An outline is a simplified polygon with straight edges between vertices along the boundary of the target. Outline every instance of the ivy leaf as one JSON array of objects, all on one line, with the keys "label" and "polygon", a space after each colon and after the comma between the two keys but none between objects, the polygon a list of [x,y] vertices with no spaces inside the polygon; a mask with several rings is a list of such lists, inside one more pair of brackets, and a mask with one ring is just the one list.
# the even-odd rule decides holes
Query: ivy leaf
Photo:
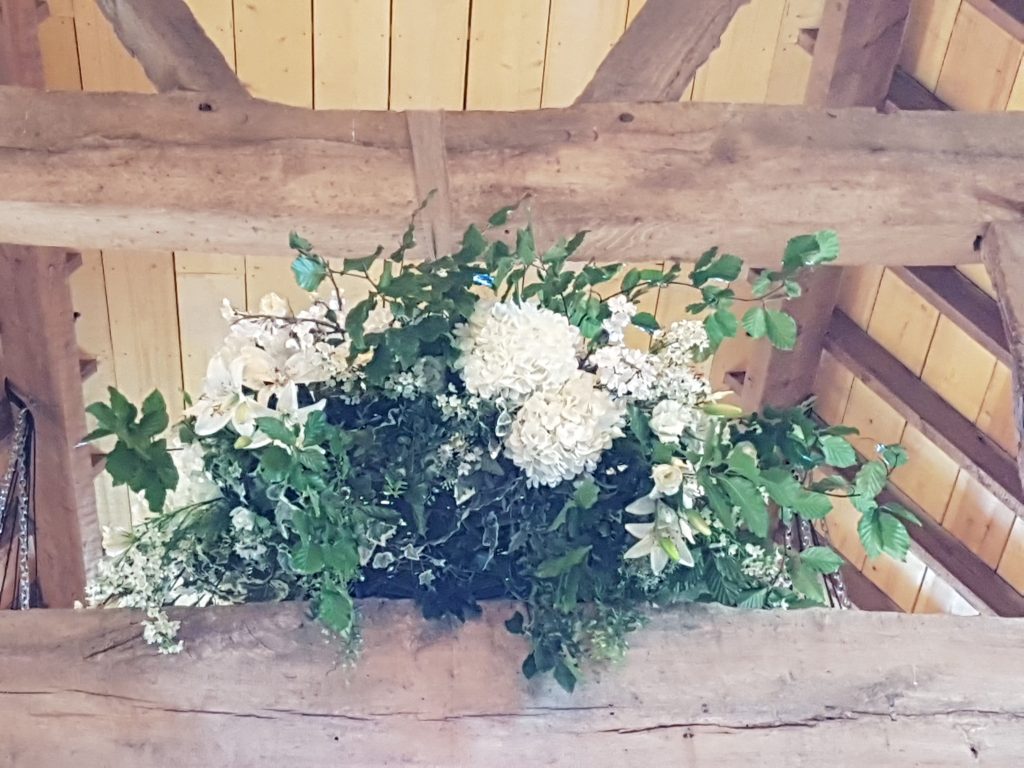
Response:
[{"label": "ivy leaf", "polygon": [[824,435],[820,440],[820,444],[827,463],[836,468],[846,468],[857,464],[857,455],[852,445],[845,438],[835,435]]},{"label": "ivy leaf", "polygon": [[100,429],[105,430],[108,434],[112,434],[117,431],[119,424],[119,420],[115,415],[111,407],[104,403],[100,402],[96,402],[89,405],[85,410],[96,419]]},{"label": "ivy leaf", "polygon": [[752,533],[763,538],[767,536],[768,532],[769,518],[767,508],[763,498],[754,484],[744,478],[732,476],[723,476],[719,481],[734,505],[739,508],[741,517]]},{"label": "ivy leaf", "polygon": [[315,292],[328,274],[327,264],[318,256],[302,254],[292,261],[291,269],[297,284],[304,290],[311,292]]},{"label": "ivy leaf", "polygon": [[574,502],[579,509],[586,510],[590,509],[597,503],[600,493],[599,487],[591,478],[585,478],[576,489],[574,493]]},{"label": "ivy leaf", "polygon": [[815,546],[802,551],[799,555],[801,563],[805,566],[820,574],[827,574],[834,573],[842,567],[844,560],[829,547]]},{"label": "ivy leaf", "polygon": [[539,565],[535,572],[536,577],[544,579],[558,577],[585,561],[592,548],[592,544],[571,550],[564,555],[546,560]]},{"label": "ivy leaf", "polygon": [[556,681],[567,693],[573,693],[577,680],[577,675],[566,663],[560,662],[555,667],[553,671],[553,676]]},{"label": "ivy leaf", "polygon": [[520,611],[516,611],[509,619],[504,622],[506,628],[509,633],[519,635],[523,634],[524,628],[524,616]]},{"label": "ivy leaf", "polygon": [[330,629],[340,634],[346,633],[352,627],[353,611],[354,606],[351,597],[347,594],[331,590],[322,592],[317,608],[317,617]]},{"label": "ivy leaf", "polygon": [[158,390],[154,390],[144,401],[142,405],[142,417],[138,426],[139,431],[144,437],[151,438],[161,433],[169,426],[169,419],[164,398]]},{"label": "ivy leaf", "polygon": [[887,554],[900,561],[904,561],[910,545],[910,537],[904,525],[893,515],[880,509],[876,509],[863,514],[858,524],[858,531],[862,544],[870,557],[876,557],[881,554]]}]

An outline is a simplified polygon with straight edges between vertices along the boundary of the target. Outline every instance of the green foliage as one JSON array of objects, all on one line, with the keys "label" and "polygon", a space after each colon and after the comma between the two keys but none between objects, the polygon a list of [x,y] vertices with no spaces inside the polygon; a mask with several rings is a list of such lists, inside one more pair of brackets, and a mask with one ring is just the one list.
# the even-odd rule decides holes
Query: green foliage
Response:
[{"label": "green foliage", "polygon": [[117,438],[114,448],[106,457],[106,470],[110,475],[115,486],[126,485],[135,492],[143,493],[150,509],[154,511],[162,510],[168,492],[178,485],[178,473],[169,453],[166,439],[158,438],[168,427],[169,419],[164,398],[157,390],[153,392],[143,401],[141,413],[116,388],[108,387],[109,404],[94,403],[85,410],[97,420],[97,428],[85,437],[85,441],[93,441],[113,435]]}]

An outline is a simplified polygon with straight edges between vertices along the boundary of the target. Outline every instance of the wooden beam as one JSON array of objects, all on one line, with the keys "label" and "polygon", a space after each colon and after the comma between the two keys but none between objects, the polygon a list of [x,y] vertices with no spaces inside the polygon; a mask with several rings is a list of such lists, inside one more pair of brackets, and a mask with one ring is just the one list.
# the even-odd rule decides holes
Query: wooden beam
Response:
[{"label": "wooden beam", "polygon": [[44,88],[44,83],[41,51],[36,31],[40,16],[40,11],[34,0],[0,0],[0,84],[20,85],[32,88]]},{"label": "wooden beam", "polygon": [[908,496],[891,483],[880,495],[879,502],[883,504],[898,503],[913,511],[921,522],[920,526],[908,525],[907,528],[912,538],[911,551],[970,604],[983,615],[997,615],[1007,617],[1024,617],[1024,597],[938,522],[925,512]]},{"label": "wooden beam", "polygon": [[[1019,188],[1008,167],[1024,162],[1024,114],[908,113],[881,115],[866,111],[706,104],[594,105],[517,113],[452,113],[445,116],[445,141],[454,222],[480,221],[529,192],[542,238],[591,229],[587,255],[609,260],[690,259],[715,242],[745,257],[752,266],[778,266],[785,241],[794,234],[831,226],[842,234],[844,265],[871,263],[950,264],[976,261],[973,245],[988,221],[1019,218]],[[418,201],[406,117],[400,113],[314,112],[248,99],[187,94],[36,93],[0,88],[0,240],[65,246],[287,255],[287,231],[300,228],[326,255],[358,253],[393,238]]]},{"label": "wooden beam", "polygon": [[95,0],[128,52],[139,61],[151,82],[161,92],[178,90],[212,92],[220,91],[242,95],[247,94],[231,67],[198,23],[185,0]]},{"label": "wooden beam", "polygon": [[[1024,435],[1024,227],[1020,224],[999,224],[991,227],[982,244],[982,254],[985,266],[996,289],[1005,332],[1006,344],[1012,356],[1013,399],[1014,416],[1019,434]],[[1024,449],[1017,454],[1021,477],[1024,478]]]},{"label": "wooden beam", "polygon": [[591,81],[576,103],[602,103],[622,101],[653,102],[679,101],[698,69],[719,45],[722,35],[739,8],[750,0],[647,0],[629,27],[605,58]]},{"label": "wooden beam", "polygon": [[862,572],[846,560],[840,571],[846,591],[847,597],[854,607],[864,611],[880,612],[903,613],[902,609],[879,587],[875,584]]},{"label": "wooden beam", "polygon": [[[25,766],[213,765],[278,766],[300,754],[307,765],[536,765],[554,762],[598,768],[633,765],[687,764],[735,766],[789,764],[851,766],[916,764],[954,766],[1023,764],[1024,656],[1020,651],[1020,623],[1009,619],[809,610],[784,612],[740,611],[696,605],[657,613],[632,639],[627,660],[588,674],[570,697],[548,679],[527,682],[518,670],[526,644],[502,625],[513,609],[503,604],[487,604],[482,617],[454,628],[425,623],[407,601],[363,603],[361,654],[355,664],[340,664],[338,646],[326,640],[302,604],[268,604],[180,611],[187,653],[167,658],[142,644],[137,613],[110,610],[79,612],[40,611],[0,615],[0,646],[5,650],[0,718],[5,724],[4,752]],[[735,660],[735,675],[723,670],[723,660]],[[771,663],[761,663],[770,647]]]},{"label": "wooden beam", "polygon": [[1014,460],[975,425],[964,417],[840,311],[834,313],[824,347],[843,365],[897,411],[910,424],[920,431],[1018,516],[1024,518],[1024,493]]},{"label": "wooden beam", "polygon": [[[898,58],[911,0],[827,0],[821,27],[814,39],[814,52],[805,101],[809,106],[826,107],[880,106],[889,90]],[[819,363],[825,330],[839,296],[841,272],[838,268],[814,271],[802,281],[804,296],[788,303],[787,310],[796,318],[800,332],[793,351],[782,352],[765,343],[756,346],[747,370],[740,403],[749,410],[757,410],[765,405],[788,407],[800,402],[811,394]]]},{"label": "wooden beam", "polygon": [[1012,366],[1013,359],[1008,346],[998,303],[978,287],[960,271],[951,267],[891,267],[891,271],[1006,366]]}]

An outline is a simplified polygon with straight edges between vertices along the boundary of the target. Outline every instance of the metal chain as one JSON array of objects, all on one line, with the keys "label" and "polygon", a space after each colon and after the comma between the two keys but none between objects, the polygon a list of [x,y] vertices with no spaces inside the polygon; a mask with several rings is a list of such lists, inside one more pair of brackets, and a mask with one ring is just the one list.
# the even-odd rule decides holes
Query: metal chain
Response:
[{"label": "metal chain", "polygon": [[18,457],[17,497],[19,522],[19,555],[17,572],[18,576],[19,609],[26,610],[31,607],[31,585],[28,554],[29,550],[29,498],[27,477],[28,473],[25,458],[26,451],[22,450]]},{"label": "metal chain", "polygon": [[[2,536],[10,509],[9,504],[12,492],[14,493],[18,528],[17,533],[18,555],[16,573],[18,584],[18,607],[23,610],[28,609],[31,604],[31,582],[29,564],[29,488],[26,450],[29,428],[28,409],[18,410],[15,422],[15,428],[7,465],[0,486],[0,536]],[[15,545],[12,538],[11,546]]]},{"label": "metal chain", "polygon": [[14,435],[9,453],[8,463],[0,487],[0,536],[2,536],[5,526],[8,501],[14,478],[19,462],[19,458],[23,453],[27,432],[27,411],[23,410],[18,412],[15,423]]}]

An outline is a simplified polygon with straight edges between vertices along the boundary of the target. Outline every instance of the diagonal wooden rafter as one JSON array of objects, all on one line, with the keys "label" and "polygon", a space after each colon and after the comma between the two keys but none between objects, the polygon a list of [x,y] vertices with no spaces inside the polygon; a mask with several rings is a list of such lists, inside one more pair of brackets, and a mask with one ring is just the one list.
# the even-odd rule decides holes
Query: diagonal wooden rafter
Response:
[{"label": "diagonal wooden rafter", "polygon": [[[910,8],[910,0],[828,0],[816,41],[805,102],[809,105],[827,108],[864,106],[881,107],[889,90],[895,71]],[[767,405],[792,406],[811,394],[826,330],[838,297],[841,271],[835,267],[813,271],[804,281],[805,296],[788,304],[787,308],[797,321],[800,331],[796,346],[791,352],[781,352],[763,343],[755,349],[744,378],[742,404],[752,411]]]},{"label": "diagonal wooden rafter", "polygon": [[618,101],[645,102],[679,101],[697,70],[720,44],[721,37],[737,10],[751,0],[647,0],[629,27],[605,58],[591,81],[576,103],[604,103]]},{"label": "diagonal wooden rafter", "polygon": [[179,90],[224,92],[245,95],[246,90],[220,52],[203,30],[184,0],[96,0],[99,7],[111,23],[117,35],[130,54],[139,61],[150,80],[160,92]]},{"label": "diagonal wooden rafter", "polygon": [[[444,146],[454,222],[484,221],[496,209],[531,193],[535,220],[544,238],[590,228],[588,255],[613,260],[690,259],[715,242],[743,256],[753,266],[777,266],[785,240],[794,233],[828,226],[843,233],[842,264],[958,264],[977,260],[973,245],[989,221],[1021,218],[1019,181],[1005,169],[1024,162],[1024,114],[904,113],[712,104],[617,104],[515,113],[452,113],[445,116]],[[399,113],[313,111],[222,95],[46,93],[0,88],[0,241],[94,247],[286,255],[287,231],[299,228],[328,255],[388,242],[418,202],[407,117]]]}]

